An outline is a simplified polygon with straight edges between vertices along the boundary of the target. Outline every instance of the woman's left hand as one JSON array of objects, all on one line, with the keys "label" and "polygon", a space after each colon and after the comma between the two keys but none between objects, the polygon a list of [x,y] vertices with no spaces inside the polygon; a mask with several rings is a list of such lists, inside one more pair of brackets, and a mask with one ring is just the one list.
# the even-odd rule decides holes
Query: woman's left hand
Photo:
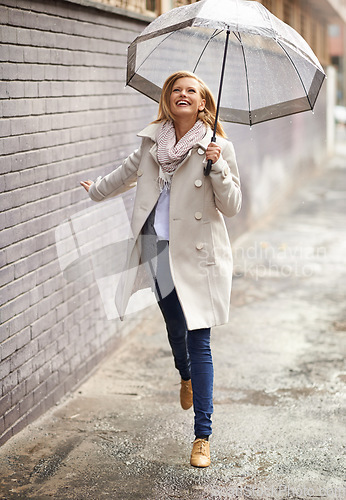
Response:
[{"label": "woman's left hand", "polygon": [[213,164],[220,158],[221,152],[221,147],[215,143],[213,142],[211,142],[208,146],[207,150],[206,151],[206,161],[211,160]]}]

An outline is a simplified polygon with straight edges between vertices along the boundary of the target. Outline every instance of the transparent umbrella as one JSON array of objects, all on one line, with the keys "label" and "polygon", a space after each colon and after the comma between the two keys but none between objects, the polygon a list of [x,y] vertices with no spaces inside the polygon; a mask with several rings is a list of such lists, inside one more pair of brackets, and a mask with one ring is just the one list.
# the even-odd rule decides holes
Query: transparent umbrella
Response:
[{"label": "transparent umbrella", "polygon": [[[313,109],[325,76],[324,70],[309,45],[294,29],[277,18],[258,2],[242,0],[202,0],[196,3],[174,9],[154,20],[132,43],[128,49],[127,84],[147,96],[158,102],[165,79],[175,71],[187,70],[197,74],[205,81],[217,99],[217,118],[235,123],[252,125],[277,118]],[[211,164],[204,173],[209,174]]]}]

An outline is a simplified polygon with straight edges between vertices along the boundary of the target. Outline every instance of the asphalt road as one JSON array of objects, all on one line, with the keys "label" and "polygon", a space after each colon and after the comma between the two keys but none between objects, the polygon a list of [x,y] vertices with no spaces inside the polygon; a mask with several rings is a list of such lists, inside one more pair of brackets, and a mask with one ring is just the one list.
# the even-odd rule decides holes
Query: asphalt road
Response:
[{"label": "asphalt road", "polygon": [[208,469],[195,469],[188,464],[193,436],[193,411],[182,411],[179,405],[179,378],[174,368],[162,320],[156,306],[148,310],[148,317],[76,392],[8,442],[0,449],[1,499],[151,499],[155,500],[172,499],[345,499],[345,399],[346,265],[346,150],[341,148],[323,173],[306,182],[272,218],[239,239],[234,247],[235,271],[230,324],[213,330],[212,343],[215,371],[215,409],[211,442],[212,464]]}]

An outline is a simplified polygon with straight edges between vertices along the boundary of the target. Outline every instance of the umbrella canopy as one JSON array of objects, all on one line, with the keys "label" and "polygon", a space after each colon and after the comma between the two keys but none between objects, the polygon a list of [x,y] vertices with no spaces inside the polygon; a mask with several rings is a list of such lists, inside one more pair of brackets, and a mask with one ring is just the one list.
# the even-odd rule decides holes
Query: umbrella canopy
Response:
[{"label": "umbrella canopy", "polygon": [[226,121],[251,125],[296,113],[313,109],[325,75],[324,71],[317,58],[305,40],[292,28],[277,18],[258,2],[241,0],[202,0],[196,3],[174,9],[156,19],[133,41],[128,50],[127,84],[147,96],[158,102],[164,82],[168,76],[176,71],[187,70],[197,74],[209,87],[215,96],[220,89],[220,74],[224,74],[223,93],[219,92],[220,118]]}]

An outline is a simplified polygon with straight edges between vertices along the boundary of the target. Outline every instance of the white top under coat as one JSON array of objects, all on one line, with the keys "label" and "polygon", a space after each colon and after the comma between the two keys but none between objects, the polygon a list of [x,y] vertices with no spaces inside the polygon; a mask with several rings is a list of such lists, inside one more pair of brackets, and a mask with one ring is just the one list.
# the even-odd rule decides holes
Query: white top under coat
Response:
[{"label": "white top under coat", "polygon": [[159,240],[169,240],[169,216],[170,194],[170,189],[165,186],[159,197],[155,212],[154,228]]}]

